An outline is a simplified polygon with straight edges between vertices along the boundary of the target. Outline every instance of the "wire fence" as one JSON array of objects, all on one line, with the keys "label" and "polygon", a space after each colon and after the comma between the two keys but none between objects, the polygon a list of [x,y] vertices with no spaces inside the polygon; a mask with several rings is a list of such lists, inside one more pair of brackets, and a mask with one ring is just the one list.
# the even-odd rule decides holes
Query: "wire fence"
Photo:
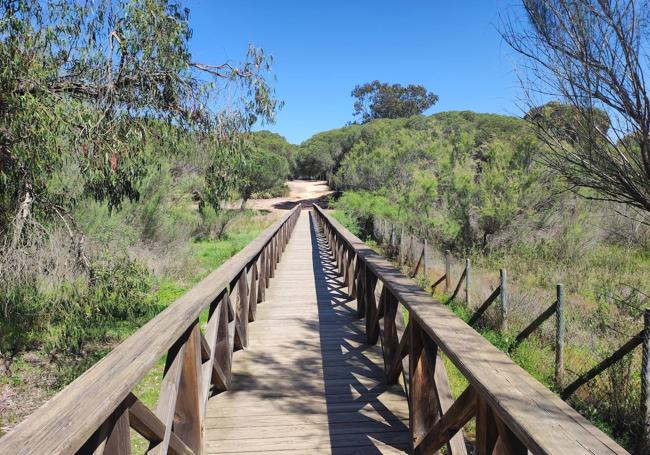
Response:
[{"label": "wire fence", "polygon": [[650,454],[650,310],[643,310],[638,303],[626,305],[625,298],[615,304],[598,306],[576,295],[565,296],[562,284],[551,283],[545,288],[522,285],[504,269],[500,271],[477,269],[467,259],[446,254],[388,220],[375,219],[372,234],[386,254],[417,277],[420,284],[433,290],[443,303],[448,303],[472,325],[484,333],[491,332],[491,339],[538,379],[554,390],[586,417],[614,437],[634,454]]}]

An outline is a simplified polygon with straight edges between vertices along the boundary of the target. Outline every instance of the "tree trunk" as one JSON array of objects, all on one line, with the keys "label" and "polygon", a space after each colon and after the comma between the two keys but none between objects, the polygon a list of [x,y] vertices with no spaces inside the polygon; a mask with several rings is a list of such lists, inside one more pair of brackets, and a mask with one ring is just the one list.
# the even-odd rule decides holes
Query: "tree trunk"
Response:
[{"label": "tree trunk", "polygon": [[15,219],[14,229],[12,242],[11,244],[12,248],[16,248],[20,242],[26,221],[30,216],[33,203],[33,197],[31,184],[27,184],[25,190],[25,195]]}]

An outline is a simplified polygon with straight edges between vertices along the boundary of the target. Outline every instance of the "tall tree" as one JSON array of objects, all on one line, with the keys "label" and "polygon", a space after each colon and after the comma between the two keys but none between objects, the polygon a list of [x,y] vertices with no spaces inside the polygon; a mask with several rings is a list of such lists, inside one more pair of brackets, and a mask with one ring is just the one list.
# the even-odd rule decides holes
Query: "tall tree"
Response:
[{"label": "tall tree", "polygon": [[411,84],[406,86],[384,83],[377,80],[361,85],[357,85],[351,93],[352,97],[356,98],[354,105],[354,115],[360,116],[362,122],[382,118],[402,118],[420,114],[435,104],[438,100],[438,96],[431,92],[428,92],[424,86]]},{"label": "tall tree", "polygon": [[[648,3],[637,0],[523,0],[523,7],[528,20],[525,24],[516,17],[510,17],[504,24],[503,36],[510,46],[522,56],[524,62],[521,80],[531,106],[539,104],[536,98],[558,97],[564,106],[563,110],[545,109],[533,111],[529,118],[535,125],[540,136],[548,146],[548,150],[542,157],[548,165],[560,172],[574,188],[588,188],[596,191],[587,193],[587,197],[622,203],[650,213],[650,101],[644,80],[648,69],[647,41],[650,10]],[[562,113],[562,128],[548,116],[554,113]]]},{"label": "tall tree", "polygon": [[[0,206],[0,233],[11,236],[14,247],[20,243],[25,225],[36,216],[61,218],[70,223],[69,209],[78,198],[88,195],[117,208],[124,199],[139,198],[138,184],[144,175],[148,159],[146,144],[162,130],[158,127],[163,120],[173,130],[231,140],[240,131],[248,129],[258,118],[271,119],[278,104],[265,78],[270,68],[270,59],[260,50],[251,47],[245,61],[240,64],[226,62],[215,66],[194,62],[189,47],[190,36],[189,11],[177,0],[83,0],[72,2],[61,0],[0,0]],[[216,95],[226,84],[234,95],[228,104],[228,115],[213,107],[225,105]],[[72,172],[75,185],[67,187],[54,183],[58,174]],[[173,149],[174,134],[165,138]]]}]

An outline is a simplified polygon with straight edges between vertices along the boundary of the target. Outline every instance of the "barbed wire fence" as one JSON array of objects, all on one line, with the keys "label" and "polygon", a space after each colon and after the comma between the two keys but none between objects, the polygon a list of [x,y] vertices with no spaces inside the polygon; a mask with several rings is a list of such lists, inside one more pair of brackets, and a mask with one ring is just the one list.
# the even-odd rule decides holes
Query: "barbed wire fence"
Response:
[{"label": "barbed wire fence", "polygon": [[433,247],[427,241],[410,234],[389,220],[375,219],[372,235],[386,253],[446,304],[451,304],[471,325],[480,330],[492,330],[500,335],[500,347],[526,368],[534,368],[535,376],[554,390],[584,416],[615,437],[635,454],[650,454],[650,309],[642,307],[648,304],[648,296],[643,294],[633,302],[619,299],[616,306],[629,308],[619,314],[595,311],[593,305],[577,296],[566,297],[563,284],[550,283],[546,288],[519,285],[515,277],[509,277],[506,269],[492,271],[473,268],[469,259],[456,257]]}]

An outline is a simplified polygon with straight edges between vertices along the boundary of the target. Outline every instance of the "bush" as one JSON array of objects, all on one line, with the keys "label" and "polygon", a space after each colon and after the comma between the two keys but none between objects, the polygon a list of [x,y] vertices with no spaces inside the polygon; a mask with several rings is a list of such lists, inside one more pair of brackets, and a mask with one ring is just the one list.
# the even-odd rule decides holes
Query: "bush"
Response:
[{"label": "bush", "polygon": [[257,192],[252,194],[251,199],[265,199],[285,197],[289,196],[290,190],[288,186],[284,182],[271,188],[267,190]]}]

